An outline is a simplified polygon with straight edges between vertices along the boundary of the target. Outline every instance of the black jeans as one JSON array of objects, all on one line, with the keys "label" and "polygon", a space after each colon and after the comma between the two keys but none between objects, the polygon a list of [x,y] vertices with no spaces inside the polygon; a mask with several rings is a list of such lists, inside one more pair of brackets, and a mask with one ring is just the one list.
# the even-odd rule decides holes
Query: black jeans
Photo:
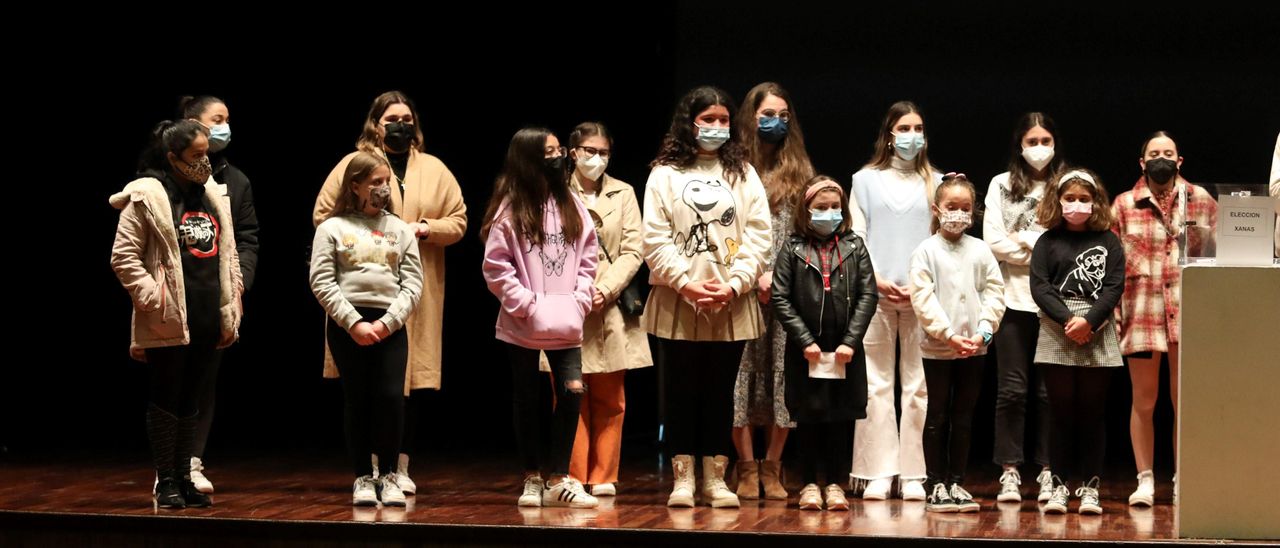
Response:
[{"label": "black jeans", "polygon": [[1107,390],[1113,371],[1110,367],[1088,367],[1038,364],[1043,372],[1052,411],[1051,462],[1055,474],[1064,481],[1084,481],[1103,474],[1106,436],[1105,425],[1105,411]]},{"label": "black jeans", "polygon": [[[344,424],[348,453],[354,475],[358,477],[371,474],[370,454],[377,454],[379,473],[384,475],[394,471],[400,449],[404,399],[403,392],[408,351],[408,342],[405,330],[401,329],[375,345],[359,346],[346,330],[330,319],[328,323],[327,334],[330,349],[339,372],[344,395]],[[383,316],[384,310],[356,307],[365,321],[374,321]]]},{"label": "black jeans", "polygon": [[[799,448],[803,481],[806,485],[812,483],[820,486],[832,484],[842,484],[848,480],[851,469],[854,432],[854,421],[838,421],[836,422],[806,422],[797,424],[796,434],[799,439]],[[819,483],[819,475],[818,471],[820,462],[825,474],[825,482]]]},{"label": "black jeans", "polygon": [[966,358],[951,360],[941,360],[923,359],[928,397],[926,417],[922,440],[929,485],[939,483],[953,484],[963,482],[970,448],[973,413],[982,387],[982,366],[986,356],[974,356]]},{"label": "black jeans", "polygon": [[1049,440],[1051,429],[1051,413],[1043,376],[1033,363],[1039,329],[1039,322],[1036,313],[1008,309],[1005,314],[1000,328],[994,338],[997,354],[997,390],[995,412],[995,434],[993,459],[996,464],[1021,465],[1025,460],[1024,442],[1028,395],[1034,390],[1035,422],[1032,432],[1034,436],[1034,462],[1042,466],[1049,466]]},{"label": "black jeans", "polygon": [[721,342],[686,341],[658,338],[657,343],[665,403],[663,420],[666,450],[669,455],[713,456],[730,454],[734,387],[745,341]]},{"label": "black jeans", "polygon": [[[549,410],[550,405],[540,404],[541,387],[547,382],[539,370],[540,350],[506,344],[511,364],[513,424],[525,472],[537,471],[554,475],[568,475],[584,388],[570,389],[567,383],[581,380],[581,348],[545,351],[551,370],[551,383],[555,396],[554,410]],[[550,423],[549,437],[541,426],[549,419]]]}]

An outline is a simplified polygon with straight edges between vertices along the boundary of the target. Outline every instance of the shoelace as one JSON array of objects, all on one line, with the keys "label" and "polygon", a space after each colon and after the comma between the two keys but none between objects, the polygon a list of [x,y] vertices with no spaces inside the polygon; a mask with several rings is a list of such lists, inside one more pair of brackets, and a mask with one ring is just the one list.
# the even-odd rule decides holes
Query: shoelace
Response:
[{"label": "shoelace", "polygon": [[585,489],[581,483],[575,479],[566,479],[566,489],[576,494],[581,495],[586,495]]},{"label": "shoelace", "polygon": [[947,488],[943,484],[939,483],[935,485],[933,491],[933,498],[940,501],[945,500],[950,498]]},{"label": "shoelace", "polygon": [[958,501],[965,500],[972,500],[972,495],[963,488],[958,485],[952,485],[951,492],[951,498]]},{"label": "shoelace", "polygon": [[1004,472],[998,481],[1002,484],[1002,491],[1017,491],[1017,486],[1021,484],[1020,474],[1015,470],[1010,470]]},{"label": "shoelace", "polygon": [[1053,476],[1047,471],[1043,471],[1037,476],[1036,480],[1040,485],[1043,490],[1046,486],[1051,487],[1053,484]]},{"label": "shoelace", "polygon": [[375,481],[369,476],[362,476],[358,481],[358,486],[360,490],[368,489],[368,490],[376,492]]},{"label": "shoelace", "polygon": [[1060,486],[1055,487],[1051,500],[1054,502],[1065,503],[1069,497],[1070,493],[1067,487],[1062,485],[1058,485]]},{"label": "shoelace", "polygon": [[1100,480],[1096,477],[1094,477],[1085,485],[1077,489],[1075,495],[1083,499],[1090,498],[1095,504],[1098,500],[1098,492]]},{"label": "shoelace", "polygon": [[542,483],[541,479],[531,475],[528,479],[527,477],[524,484],[524,494],[529,495],[537,494],[540,490]]}]

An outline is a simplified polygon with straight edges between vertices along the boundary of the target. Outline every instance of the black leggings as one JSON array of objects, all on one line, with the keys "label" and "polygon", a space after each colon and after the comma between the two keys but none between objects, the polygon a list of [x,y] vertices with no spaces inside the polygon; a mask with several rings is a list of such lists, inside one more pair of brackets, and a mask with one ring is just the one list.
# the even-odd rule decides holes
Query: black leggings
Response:
[{"label": "black leggings", "polygon": [[982,367],[985,356],[975,356],[952,360],[923,359],[928,397],[926,416],[922,442],[929,484],[943,483],[950,484],[962,483],[966,469],[970,447],[973,413],[982,387]]},{"label": "black leggings", "polygon": [[[799,439],[799,448],[803,481],[806,485],[811,483],[820,485],[841,484],[848,480],[851,468],[854,427],[854,421],[840,421],[838,422],[805,422],[797,424],[796,435]],[[826,481],[819,484],[819,464],[821,462]]]},{"label": "black leggings", "polygon": [[1103,474],[1106,436],[1105,425],[1105,413],[1107,389],[1113,372],[1112,368],[1037,364],[1043,373],[1052,411],[1051,461],[1054,472],[1064,481],[1084,481]]},{"label": "black leggings", "polygon": [[202,341],[193,339],[192,344],[186,345],[146,349],[147,362],[150,372],[150,401],[159,408],[180,418],[195,416],[199,409],[199,396],[213,380],[222,351],[215,349],[216,340],[206,338]]},{"label": "black leggings", "polygon": [[[378,472],[383,475],[394,471],[400,448],[404,400],[403,391],[408,350],[408,340],[404,329],[399,330],[380,342],[369,346],[359,346],[345,330],[330,318],[327,331],[329,346],[340,375],[344,396],[344,425],[348,453],[354,474],[358,477],[371,474],[370,454],[378,455]],[[357,308],[364,321],[374,321],[382,317],[385,310]]]},{"label": "black leggings", "polygon": [[723,342],[698,342],[658,338],[659,363],[665,402],[664,416],[665,446],[669,455],[713,456],[730,454],[734,387],[745,341]]},{"label": "black leggings", "polygon": [[[517,441],[525,472],[539,472],[554,475],[567,475],[577,430],[582,394],[585,388],[569,389],[568,382],[581,380],[581,348],[545,351],[552,372],[551,381],[555,396],[554,411],[550,405],[540,403],[540,396],[547,380],[539,371],[540,350],[507,344],[512,376],[513,420]],[[550,420],[549,437],[541,426]]]}]

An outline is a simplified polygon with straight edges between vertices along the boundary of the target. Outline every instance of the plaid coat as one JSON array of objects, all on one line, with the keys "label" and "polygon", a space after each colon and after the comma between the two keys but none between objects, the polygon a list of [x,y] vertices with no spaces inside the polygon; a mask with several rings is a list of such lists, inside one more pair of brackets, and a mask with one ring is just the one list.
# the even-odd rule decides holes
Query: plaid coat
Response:
[{"label": "plaid coat", "polygon": [[1180,193],[1174,200],[1172,211],[1162,211],[1143,177],[1138,180],[1133,189],[1118,196],[1112,206],[1115,222],[1112,228],[1123,244],[1126,260],[1125,285],[1121,303],[1117,309],[1117,321],[1121,331],[1120,350],[1125,355],[1141,352],[1167,352],[1169,344],[1179,342],[1180,302],[1181,297],[1179,258],[1185,253],[1189,256],[1203,256],[1213,251],[1213,235],[1217,218],[1217,203],[1204,189],[1179,178],[1173,192],[1179,192],[1182,185],[1189,186],[1186,220],[1194,225],[1189,225],[1188,250],[1180,249],[1178,240],[1183,228]]}]

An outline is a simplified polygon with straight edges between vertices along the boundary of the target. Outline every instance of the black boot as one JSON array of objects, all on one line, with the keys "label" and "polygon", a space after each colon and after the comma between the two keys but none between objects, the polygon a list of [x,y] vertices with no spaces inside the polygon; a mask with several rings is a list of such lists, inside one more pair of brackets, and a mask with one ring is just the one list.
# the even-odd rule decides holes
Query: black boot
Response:
[{"label": "black boot", "polygon": [[173,464],[180,486],[180,490],[187,507],[203,508],[211,505],[211,500],[209,496],[197,490],[190,477],[190,464],[196,436],[198,413],[178,419]]},{"label": "black boot", "polygon": [[165,508],[186,508],[186,502],[182,495],[180,485],[174,469],[174,454],[178,424],[178,419],[173,415],[151,403],[147,409],[146,424],[151,452],[157,476],[157,482],[153,494],[157,506]]}]

